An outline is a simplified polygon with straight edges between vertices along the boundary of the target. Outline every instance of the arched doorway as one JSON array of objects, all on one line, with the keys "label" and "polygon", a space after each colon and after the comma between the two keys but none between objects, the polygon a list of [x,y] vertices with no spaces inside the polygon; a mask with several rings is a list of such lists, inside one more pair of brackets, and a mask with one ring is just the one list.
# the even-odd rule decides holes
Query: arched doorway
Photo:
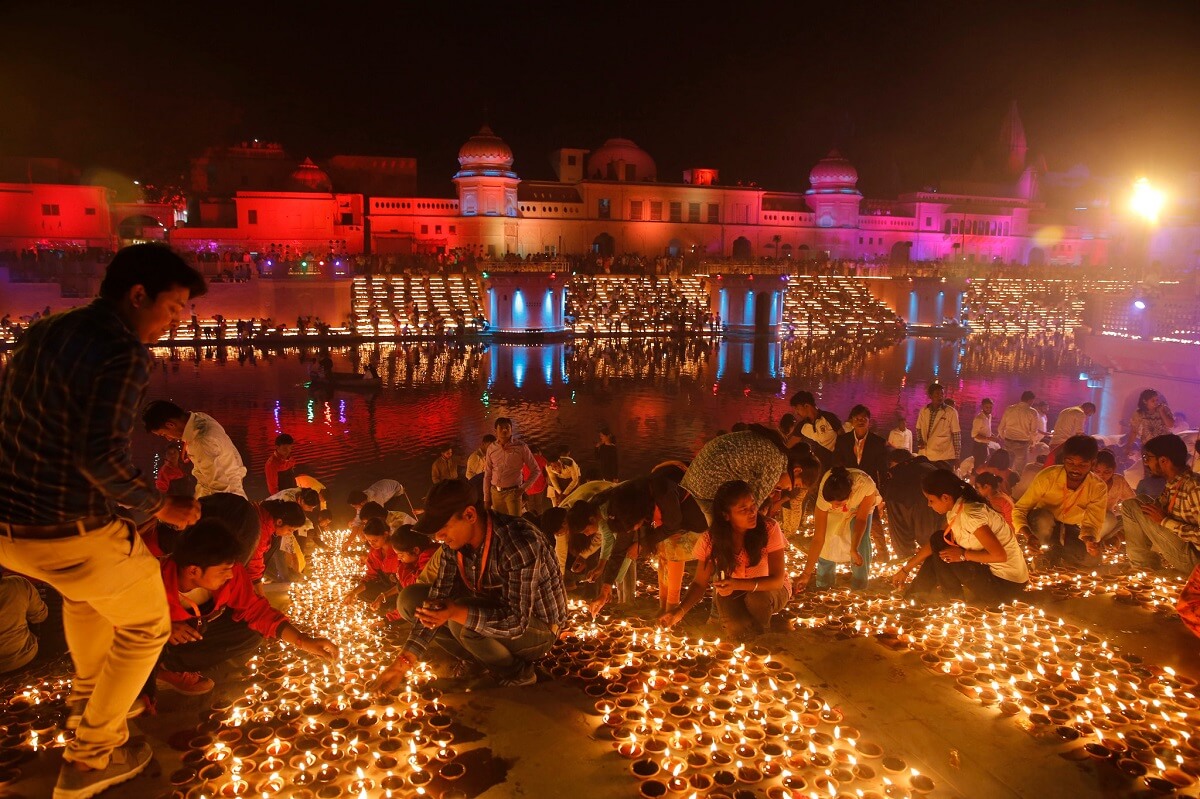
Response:
[{"label": "arched doorway", "polygon": [[783,259],[790,260],[793,258],[793,248],[791,244],[786,244],[786,243],[781,246],[781,256]]},{"label": "arched doorway", "polygon": [[682,242],[676,238],[672,238],[667,247],[666,252],[667,256],[672,258],[679,257],[683,250]]},{"label": "arched doorway", "polygon": [[739,237],[733,242],[732,251],[732,257],[735,259],[741,259],[748,260],[752,258],[752,249],[750,241],[745,237]]},{"label": "arched doorway", "polygon": [[615,241],[613,237],[606,233],[601,233],[593,240],[592,249],[593,253],[597,254],[603,257],[613,256],[615,249]]},{"label": "arched doorway", "polygon": [[162,222],[152,216],[142,214],[125,218],[118,224],[118,235],[122,240],[131,241],[163,241],[166,237],[166,229]]},{"label": "arched doorway", "polygon": [[1033,267],[1040,267],[1045,265],[1045,252],[1040,248],[1034,248],[1030,250],[1028,257],[1028,266]]},{"label": "arched doorway", "polygon": [[903,264],[909,262],[912,243],[904,241],[894,243],[890,252],[890,264]]},{"label": "arched doorway", "polygon": [[811,257],[811,253],[809,245],[805,244],[801,244],[798,248],[798,253],[800,260],[805,261],[809,260]]}]

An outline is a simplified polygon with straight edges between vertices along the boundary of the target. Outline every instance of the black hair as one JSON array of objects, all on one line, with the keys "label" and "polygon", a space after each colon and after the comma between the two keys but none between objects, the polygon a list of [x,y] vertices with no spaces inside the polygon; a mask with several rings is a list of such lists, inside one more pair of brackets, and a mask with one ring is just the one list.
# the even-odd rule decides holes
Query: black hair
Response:
[{"label": "black hair", "polygon": [[1141,392],[1137,401],[1137,409],[1147,414],[1149,411],[1146,404],[1148,400],[1158,395],[1158,391],[1154,389],[1146,389]]},{"label": "black hair", "polygon": [[180,537],[169,557],[181,568],[193,565],[205,570],[211,567],[242,562],[243,554],[243,546],[224,523],[215,519],[202,519],[183,533]]},{"label": "black hair", "polygon": [[1021,401],[1026,402],[1030,402],[1036,398],[1036,394],[1030,390],[1025,390],[1021,395]]},{"label": "black hair", "polygon": [[1101,465],[1116,470],[1116,458],[1114,453],[1108,449],[1102,449],[1097,453],[1096,460],[1096,465]]},{"label": "black hair", "polygon": [[552,507],[543,512],[538,521],[537,527],[552,541],[556,535],[565,525],[569,511],[567,508],[557,507]]},{"label": "black hair", "polygon": [[487,433],[482,438],[482,443],[486,445],[493,443],[497,440],[495,434]]},{"label": "black hair", "polygon": [[101,298],[114,302],[120,301],[134,286],[141,285],[152,300],[162,292],[177,287],[187,289],[191,299],[203,296],[208,290],[203,276],[168,247],[157,244],[138,244],[125,247],[118,251],[108,265],[99,292]]},{"label": "black hair", "polygon": [[389,526],[384,518],[373,517],[366,520],[362,529],[362,535],[372,537],[384,537],[389,536],[390,530]]},{"label": "black hair", "polygon": [[907,449],[897,448],[888,453],[887,459],[889,466],[895,466],[910,461],[915,456]]},{"label": "black hair", "polygon": [[1005,470],[1011,470],[1012,460],[1011,453],[1003,449],[997,449],[991,453],[987,461],[987,466],[998,469]]},{"label": "black hair", "polygon": [[142,418],[145,430],[150,433],[163,429],[171,420],[186,420],[189,413],[174,403],[167,400],[154,400],[147,405],[143,411]]},{"label": "black hair", "polygon": [[809,405],[816,406],[815,397],[810,391],[799,391],[792,395],[789,403],[793,408],[801,405]]},{"label": "black hair", "polygon": [[507,426],[511,428],[513,425],[511,418],[505,417],[497,417],[494,422],[494,429],[503,426]]},{"label": "black hair", "polygon": [[[731,574],[737,566],[737,554],[734,550],[732,524],[724,517],[738,500],[748,497],[754,498],[750,487],[745,481],[735,480],[723,483],[717,490],[712,503],[712,522],[709,528],[709,533],[712,543],[712,556],[719,569]],[[760,511],[757,515],[756,526],[744,534],[743,547],[747,556],[747,565],[751,567],[758,566],[767,542],[767,521]]]},{"label": "black hair", "polygon": [[275,446],[290,445],[294,445],[295,441],[293,437],[286,433],[282,433],[276,436],[275,441]]},{"label": "black hair", "polygon": [[797,425],[797,417],[791,413],[785,413],[780,418],[779,424],[778,426],[781,433],[786,436],[791,434]]},{"label": "black hair", "polygon": [[599,518],[599,507],[589,501],[576,501],[567,511],[566,520],[569,532],[574,535],[579,534],[594,521]]},{"label": "black hair", "polygon": [[322,509],[318,512],[317,517],[319,521],[325,521],[332,522],[333,518],[332,511],[327,508],[326,509]]},{"label": "black hair", "polygon": [[598,504],[606,504],[606,512],[611,530],[618,535],[631,531],[653,518],[655,510],[655,497],[663,495],[674,484],[667,476],[652,474],[622,483],[599,494],[593,501]]},{"label": "black hair", "polygon": [[796,469],[800,469],[800,478],[806,487],[810,488],[815,485],[820,475],[822,466],[807,444],[803,443],[792,447],[789,451],[789,474],[794,474]]},{"label": "black hair", "polygon": [[847,467],[837,466],[830,469],[822,488],[822,496],[826,502],[843,502],[849,499],[852,493],[853,483]]},{"label": "black hair", "polygon": [[944,393],[944,387],[939,382],[935,381],[930,383],[927,387],[926,392],[928,396],[931,396],[934,391],[939,390]]},{"label": "black hair", "polygon": [[407,552],[415,549],[422,550],[431,548],[434,542],[429,537],[417,532],[412,525],[406,524],[397,528],[390,536],[390,543],[394,550]]},{"label": "black hair", "polygon": [[1091,461],[1095,460],[1099,451],[1099,446],[1095,438],[1085,435],[1076,435],[1067,439],[1062,446],[1061,452],[1063,460],[1069,457],[1076,457]]},{"label": "black hair", "polygon": [[980,474],[975,477],[975,482],[977,486],[987,486],[993,490],[999,491],[1003,489],[1003,481],[1000,476],[990,472],[986,472]]},{"label": "black hair", "polygon": [[937,469],[927,473],[922,480],[921,487],[923,492],[932,496],[948,495],[955,500],[962,500],[967,503],[976,503],[987,504],[986,499],[982,497],[974,487],[962,480],[954,473],[946,469]]},{"label": "black hair", "polygon": [[383,506],[376,502],[372,501],[367,501],[359,510],[359,518],[364,521],[375,518],[387,520],[387,512]]},{"label": "black hair", "polygon": [[847,418],[851,419],[859,415],[865,415],[869,420],[871,417],[871,412],[868,407],[862,404],[858,404],[851,409]]},{"label": "black hair", "polygon": [[365,492],[360,490],[354,490],[349,492],[347,499],[348,504],[354,505],[367,502],[368,498]]},{"label": "black hair", "polygon": [[320,495],[315,489],[309,488],[301,488],[299,495],[299,501],[308,506],[319,507],[320,503]]},{"label": "black hair", "polygon": [[1143,454],[1148,453],[1156,457],[1165,457],[1178,469],[1183,471],[1187,470],[1187,450],[1186,443],[1179,436],[1172,434],[1164,434],[1150,439],[1143,446]]},{"label": "black hair", "polygon": [[285,500],[265,500],[259,506],[277,520],[290,527],[301,527],[307,522],[303,510],[297,502]]}]

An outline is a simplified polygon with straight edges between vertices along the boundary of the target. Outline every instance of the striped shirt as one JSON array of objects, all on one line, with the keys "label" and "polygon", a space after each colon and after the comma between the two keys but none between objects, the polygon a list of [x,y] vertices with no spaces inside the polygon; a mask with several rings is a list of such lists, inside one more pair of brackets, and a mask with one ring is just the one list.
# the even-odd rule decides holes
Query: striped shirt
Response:
[{"label": "striped shirt", "polygon": [[165,501],[149,477],[133,465],[130,436],[149,381],[151,355],[110,302],[99,299],[85,307],[49,317],[29,327],[0,380],[0,521],[28,525],[51,525],[111,514],[114,504],[153,514]]},{"label": "striped shirt", "polygon": [[[514,639],[524,634],[531,619],[537,617],[551,627],[564,624],[567,617],[566,595],[556,554],[544,535],[524,519],[488,512],[492,525],[492,541],[481,579],[482,548],[464,546],[460,551],[465,572],[460,576],[455,552],[444,545],[427,600],[446,600],[456,598],[456,580],[467,586],[481,585],[478,593],[471,591],[472,597],[484,603],[469,605],[464,627],[489,638]],[[418,660],[422,660],[437,631],[416,623],[403,650]]]}]

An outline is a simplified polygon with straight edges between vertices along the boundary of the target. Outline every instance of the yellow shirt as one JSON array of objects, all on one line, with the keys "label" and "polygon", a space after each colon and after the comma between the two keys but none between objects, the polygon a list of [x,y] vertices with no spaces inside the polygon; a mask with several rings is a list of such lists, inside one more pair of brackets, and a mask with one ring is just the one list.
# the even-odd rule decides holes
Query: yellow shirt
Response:
[{"label": "yellow shirt", "polygon": [[1107,485],[1095,475],[1089,473],[1079,488],[1073,491],[1067,488],[1065,467],[1060,465],[1046,468],[1039,472],[1013,508],[1013,526],[1016,531],[1028,526],[1027,515],[1032,511],[1039,508],[1051,510],[1056,520],[1069,525],[1079,526],[1081,538],[1096,539],[1103,526],[1107,509]]}]

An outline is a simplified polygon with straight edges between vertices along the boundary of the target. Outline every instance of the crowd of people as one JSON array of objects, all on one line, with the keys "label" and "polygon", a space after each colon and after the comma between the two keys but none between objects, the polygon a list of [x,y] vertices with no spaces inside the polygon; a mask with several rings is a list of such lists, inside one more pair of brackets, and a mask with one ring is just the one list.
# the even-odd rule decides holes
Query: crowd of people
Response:
[{"label": "crowd of people", "polygon": [[[1059,410],[1054,423],[1031,391],[1006,407],[993,428],[994,402],[984,401],[964,436],[956,405],[936,381],[910,430],[903,416],[885,434],[869,407],[856,404],[843,420],[808,391],[797,391],[780,423],[744,422],[713,436],[686,460],[668,460],[641,474],[622,469],[616,435],[604,428],[585,463],[560,445],[544,452],[519,438],[512,419],[500,418],[464,461],[448,441],[432,464],[430,493],[416,501],[398,481],[384,477],[335,499],[323,483],[298,468],[294,437],[281,432],[264,467],[267,497],[248,499],[245,461],[218,419],[162,398],[146,399],[153,343],[206,286],[201,274],[167,249],[140,244],[114,255],[94,303],[32,324],[0,379],[0,567],[20,577],[2,582],[6,592],[2,663],[18,669],[37,653],[27,631],[46,616],[32,583],[62,595],[62,623],[75,670],[65,727],[71,729],[54,799],[87,799],[141,772],[152,758],[148,744],[129,738],[128,722],[158,690],[200,696],[214,689],[213,668],[274,638],[319,658],[337,658],[337,643],[296,625],[268,599],[270,583],[304,579],[307,558],[326,542],[336,515],[352,513],[350,548],[362,553],[362,576],[342,601],[366,603],[405,638],[373,688],[394,690],[418,663],[437,660],[449,677],[514,688],[539,682],[537,664],[567,627],[569,595],[585,601],[592,613],[629,613],[646,607],[660,627],[713,624],[727,637],[745,641],[772,629],[793,594],[845,584],[854,592],[889,581],[915,602],[962,600],[990,606],[1022,596],[1038,571],[1063,565],[1093,569],[1122,552],[1132,568],[1188,574],[1200,566],[1200,485],[1194,454],[1176,430],[1181,420],[1156,390],[1142,392],[1124,445],[1106,449],[1086,428],[1096,409],[1088,402]],[[131,436],[137,424],[168,442],[163,464],[153,479],[134,466]],[[640,598],[637,571],[648,564],[658,577]],[[871,566],[884,561],[897,567],[886,576]],[[695,613],[712,589],[706,618]],[[1142,471],[1117,472],[1130,458]]]}]

